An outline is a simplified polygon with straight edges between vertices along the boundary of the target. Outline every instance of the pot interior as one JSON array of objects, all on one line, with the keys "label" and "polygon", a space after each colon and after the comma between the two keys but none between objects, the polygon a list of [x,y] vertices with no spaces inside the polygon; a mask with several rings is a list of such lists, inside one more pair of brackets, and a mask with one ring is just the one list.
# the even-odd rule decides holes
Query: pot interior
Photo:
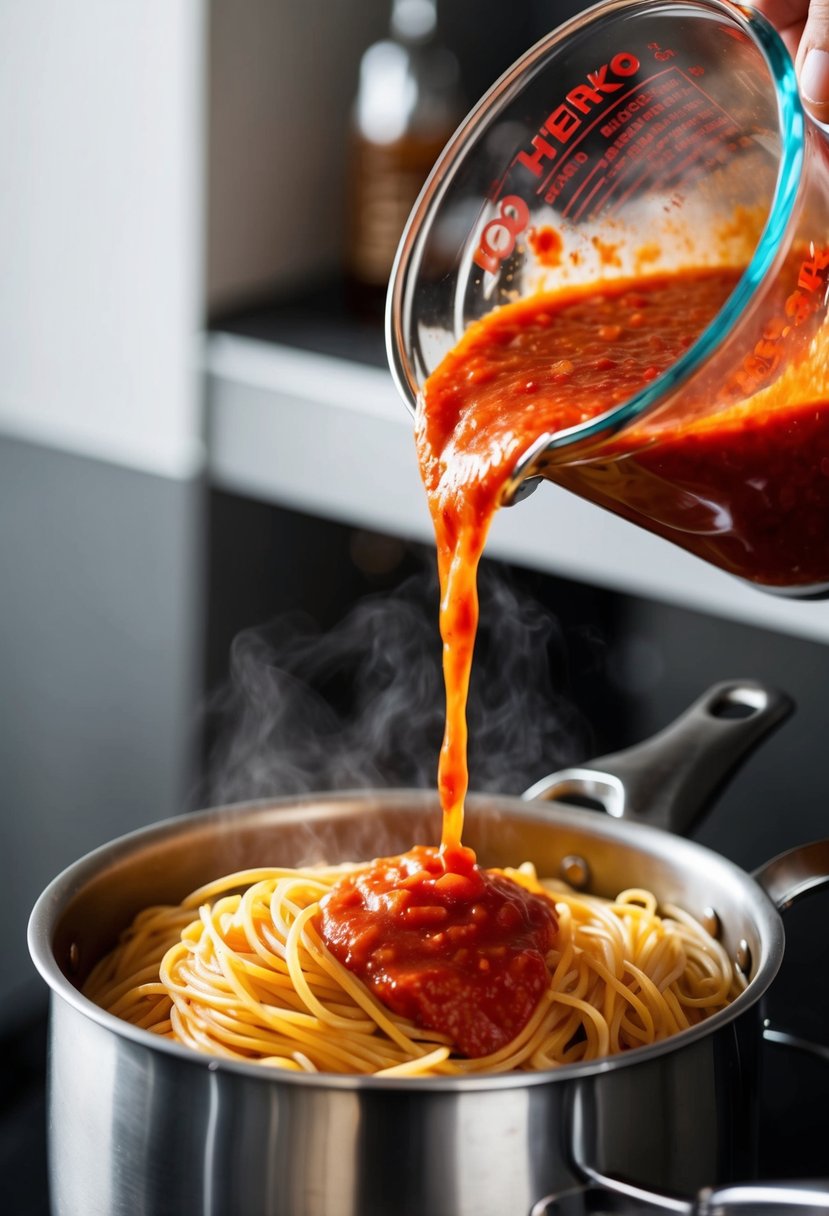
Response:
[{"label": "pot interior", "polygon": [[[153,904],[177,902],[198,886],[236,870],[265,866],[296,866],[366,860],[439,840],[440,813],[435,794],[410,791],[379,792],[314,796],[212,810],[155,825],[108,844],[69,868],[45,891],[33,913],[30,940],[34,960],[52,988],[81,987],[93,964],[111,948],[138,910]],[[629,887],[647,887],[663,902],[675,903],[716,930],[727,951],[752,981],[739,1002],[756,1000],[774,975],[782,955],[783,935],[779,916],[766,895],[748,875],[712,851],[658,829],[611,819],[600,813],[556,804],[478,795],[468,800],[464,837],[484,866],[517,865],[530,859],[543,877],[565,878],[582,870],[586,880],[579,889],[610,898]]]}]

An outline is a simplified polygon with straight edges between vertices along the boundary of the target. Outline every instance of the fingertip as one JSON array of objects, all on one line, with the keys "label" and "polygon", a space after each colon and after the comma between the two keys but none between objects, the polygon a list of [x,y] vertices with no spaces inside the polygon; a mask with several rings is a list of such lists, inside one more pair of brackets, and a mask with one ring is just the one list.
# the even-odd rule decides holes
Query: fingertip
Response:
[{"label": "fingertip", "polygon": [[801,66],[799,79],[801,96],[808,110],[821,123],[829,123],[829,51],[818,47],[812,47],[807,50]]}]

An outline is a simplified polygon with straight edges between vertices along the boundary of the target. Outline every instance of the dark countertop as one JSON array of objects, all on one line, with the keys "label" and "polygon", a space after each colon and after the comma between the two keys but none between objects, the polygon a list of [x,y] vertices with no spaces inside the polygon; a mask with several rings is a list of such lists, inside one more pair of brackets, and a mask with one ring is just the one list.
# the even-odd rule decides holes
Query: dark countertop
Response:
[{"label": "dark countertop", "polygon": [[0,1036],[0,1184],[2,1188],[1,1208],[11,1216],[49,1216],[47,1169],[46,1101],[45,1094],[47,1047],[47,1014],[45,997],[43,1003]]}]

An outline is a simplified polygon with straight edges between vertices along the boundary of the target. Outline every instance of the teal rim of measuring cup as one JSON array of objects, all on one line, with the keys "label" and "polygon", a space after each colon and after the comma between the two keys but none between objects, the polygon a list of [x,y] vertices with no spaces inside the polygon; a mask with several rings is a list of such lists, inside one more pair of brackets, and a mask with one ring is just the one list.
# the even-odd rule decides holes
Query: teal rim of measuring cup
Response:
[{"label": "teal rim of measuring cup", "polygon": [[509,504],[525,480],[534,476],[534,464],[543,453],[558,450],[605,435],[613,435],[657,405],[691,376],[716,349],[724,344],[772,265],[782,245],[794,208],[801,180],[805,141],[805,119],[793,62],[777,32],[763,16],[749,7],[704,0],[706,7],[718,9],[732,18],[751,37],[764,56],[776,92],[781,153],[776,185],[768,217],[753,255],[734,290],[716,316],[682,357],[645,388],[622,404],[589,421],[561,431],[540,436],[520,458],[502,491],[502,503]]}]

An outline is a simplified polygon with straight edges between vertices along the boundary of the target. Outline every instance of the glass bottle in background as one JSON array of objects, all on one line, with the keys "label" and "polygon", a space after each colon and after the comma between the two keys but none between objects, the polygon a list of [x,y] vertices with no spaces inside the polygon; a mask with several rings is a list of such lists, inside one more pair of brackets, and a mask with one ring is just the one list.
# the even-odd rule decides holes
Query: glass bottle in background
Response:
[{"label": "glass bottle in background", "polygon": [[361,59],[357,96],[353,107],[350,157],[346,268],[350,302],[361,312],[381,316],[389,276],[400,235],[425,178],[464,113],[457,59],[438,39],[437,0],[393,0],[389,37],[370,46]]}]

